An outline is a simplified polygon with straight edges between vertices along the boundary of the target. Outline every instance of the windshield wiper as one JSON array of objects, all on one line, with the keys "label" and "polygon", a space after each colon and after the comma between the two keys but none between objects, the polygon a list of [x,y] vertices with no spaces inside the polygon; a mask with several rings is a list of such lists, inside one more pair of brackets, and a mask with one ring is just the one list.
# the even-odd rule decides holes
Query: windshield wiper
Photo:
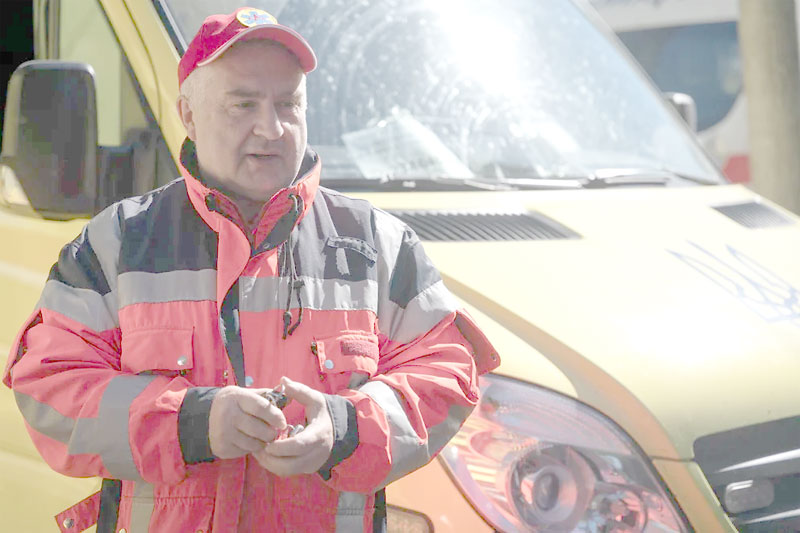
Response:
[{"label": "windshield wiper", "polygon": [[374,190],[391,192],[402,191],[442,191],[481,190],[488,191],[529,190],[598,189],[618,187],[653,186],[665,186],[676,178],[704,185],[713,185],[715,182],[665,169],[633,168],[604,168],[595,170],[591,175],[582,176],[509,178],[481,179],[477,178],[425,177],[366,178],[344,178],[340,177],[323,179],[322,184],[343,191]]},{"label": "windshield wiper", "polygon": [[664,172],[660,170],[642,169],[598,169],[592,174],[580,180],[583,188],[589,189],[598,188],[605,188],[621,186],[656,185],[664,186],[669,182],[672,177],[669,173]]},{"label": "windshield wiper", "polygon": [[505,191],[518,189],[514,183],[502,183],[471,178],[430,177],[374,178],[367,179],[363,178],[337,178],[322,179],[322,185],[339,190],[353,191],[362,190],[374,190],[391,192],[402,191],[451,191],[470,190]]},{"label": "windshield wiper", "polygon": [[555,178],[522,178],[501,180],[505,183],[527,189],[600,189],[614,187],[637,186],[665,186],[675,179],[679,179],[705,185],[712,185],[716,183],[699,177],[679,173],[671,170],[659,168],[601,168],[586,176],[566,176]]},{"label": "windshield wiper", "polygon": [[677,178],[683,180],[705,185],[713,185],[714,182],[695,176],[682,173],[665,168],[607,168],[595,170],[593,174],[586,179],[585,188],[603,188],[613,186],[661,184],[665,185]]}]

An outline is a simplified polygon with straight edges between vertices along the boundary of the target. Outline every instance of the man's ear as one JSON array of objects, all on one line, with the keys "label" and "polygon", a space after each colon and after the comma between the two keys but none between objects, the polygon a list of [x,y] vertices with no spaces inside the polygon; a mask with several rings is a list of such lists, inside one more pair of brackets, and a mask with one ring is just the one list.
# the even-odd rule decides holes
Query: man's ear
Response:
[{"label": "man's ear", "polygon": [[184,96],[180,95],[176,103],[178,113],[187,133],[188,138],[193,141],[196,141],[196,130],[193,113],[188,99]]}]

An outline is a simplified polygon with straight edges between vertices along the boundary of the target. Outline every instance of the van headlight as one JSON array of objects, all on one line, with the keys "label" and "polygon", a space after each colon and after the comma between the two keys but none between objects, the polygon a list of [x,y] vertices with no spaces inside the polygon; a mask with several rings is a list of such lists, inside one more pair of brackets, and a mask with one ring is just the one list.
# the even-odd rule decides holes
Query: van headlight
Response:
[{"label": "van headlight", "polygon": [[442,450],[441,459],[474,508],[496,529],[507,532],[584,532],[589,533],[688,532],[681,513],[666,492],[654,468],[629,437],[611,421],[592,408],[557,393],[497,375],[488,375],[481,378],[482,399],[457,436]]}]

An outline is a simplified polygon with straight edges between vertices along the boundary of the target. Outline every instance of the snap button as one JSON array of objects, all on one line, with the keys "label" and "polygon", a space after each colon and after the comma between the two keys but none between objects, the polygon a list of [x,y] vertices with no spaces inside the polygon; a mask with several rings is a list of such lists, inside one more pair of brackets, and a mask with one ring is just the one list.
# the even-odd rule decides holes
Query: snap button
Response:
[{"label": "snap button", "polygon": [[125,528],[121,528],[118,533],[127,533],[127,530]]},{"label": "snap button", "polygon": [[180,366],[184,366],[187,364],[188,360],[189,359],[185,356],[180,356],[177,360],[177,365]]},{"label": "snap button", "polygon": [[225,370],[223,372],[223,378],[228,378],[229,373],[227,372],[229,371]]},{"label": "snap button", "polygon": [[329,369],[329,370],[334,368],[335,365],[333,361],[329,359],[328,359],[323,363],[325,367],[325,368]]},{"label": "snap button", "polygon": [[250,376],[246,376],[245,379],[245,386],[248,387],[252,386],[254,382],[253,378]]},{"label": "snap button", "polygon": [[74,521],[72,518],[66,518],[62,523],[62,524],[64,528],[71,528],[73,527],[75,522]]}]

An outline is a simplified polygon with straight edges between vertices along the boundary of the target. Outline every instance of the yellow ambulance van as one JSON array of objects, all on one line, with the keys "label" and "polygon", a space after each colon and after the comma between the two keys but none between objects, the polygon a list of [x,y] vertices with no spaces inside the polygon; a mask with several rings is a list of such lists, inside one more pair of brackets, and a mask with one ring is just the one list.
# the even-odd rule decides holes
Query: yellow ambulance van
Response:
[{"label": "yellow ambulance van", "polygon": [[[405,221],[419,234],[445,282],[485,330],[503,363],[481,381],[482,401],[456,437],[430,465],[387,487],[389,529],[412,532],[800,532],[800,218],[738,185],[728,183],[675,111],[632,63],[584,0],[249,0],[304,35],[319,55],[319,68],[309,76],[308,141],[324,160],[322,184],[369,200]],[[240,0],[33,0],[36,61],[20,65],[9,83],[0,166],[0,275],[5,303],[0,309],[0,345],[7,349],[32,309],[61,247],[79,233],[88,217],[113,201],[149,190],[177,178],[176,155],[185,135],[176,111],[178,59],[205,16],[239,8]],[[98,479],[68,479],[49,470],[32,446],[10,390],[0,386],[0,530],[12,532],[69,531],[51,517],[97,489]]]}]

